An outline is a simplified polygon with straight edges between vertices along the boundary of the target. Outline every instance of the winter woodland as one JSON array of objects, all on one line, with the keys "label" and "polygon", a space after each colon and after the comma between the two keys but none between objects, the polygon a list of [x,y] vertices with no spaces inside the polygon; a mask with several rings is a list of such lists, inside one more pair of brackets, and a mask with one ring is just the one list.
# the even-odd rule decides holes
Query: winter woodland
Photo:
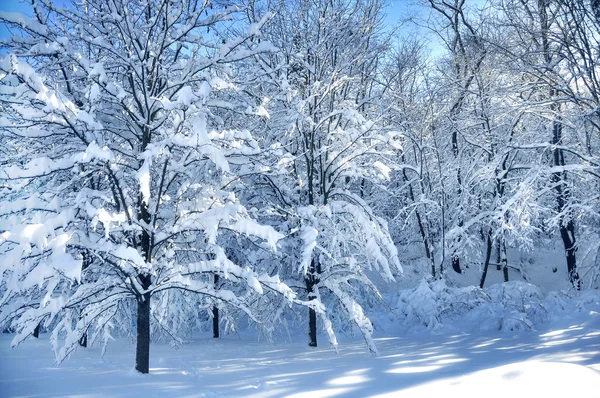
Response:
[{"label": "winter woodland", "polygon": [[[589,300],[600,284],[600,2],[594,0],[495,0],[481,3],[462,0],[423,0],[394,6],[404,8],[392,24],[380,0],[77,0],[71,1],[32,0],[28,15],[0,10],[0,20],[11,33],[0,40],[0,329],[13,335],[12,346],[47,332],[58,363],[87,346],[105,347],[117,337],[135,341],[135,370],[148,374],[151,342],[182,346],[196,334],[223,334],[250,327],[272,341],[298,330],[308,338],[308,346],[337,346],[339,334],[361,334],[368,352],[377,355],[375,314],[404,326],[438,330],[453,318],[477,318],[482,330],[527,330],[548,318],[549,307],[565,300]],[[547,278],[557,280],[548,296]]]}]

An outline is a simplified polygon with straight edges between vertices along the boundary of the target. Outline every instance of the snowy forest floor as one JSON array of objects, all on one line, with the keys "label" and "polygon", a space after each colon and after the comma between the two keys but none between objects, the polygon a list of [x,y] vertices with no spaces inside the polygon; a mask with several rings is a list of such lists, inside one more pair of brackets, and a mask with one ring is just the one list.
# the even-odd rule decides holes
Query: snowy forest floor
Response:
[{"label": "snowy forest floor", "polygon": [[410,335],[377,338],[380,357],[369,356],[366,352],[364,342],[358,338],[341,338],[338,354],[328,348],[309,349],[304,343],[305,337],[297,336],[297,341],[271,343],[257,340],[249,336],[229,336],[219,339],[199,338],[177,350],[161,345],[151,345],[150,375],[140,375],[133,370],[134,348],[127,340],[118,340],[109,345],[103,360],[98,348],[81,349],[60,366],[56,366],[45,334],[38,340],[30,339],[18,348],[10,349],[11,335],[0,335],[0,396],[149,397],[153,396],[202,397],[237,396],[258,397],[330,397],[334,396],[445,397],[517,397],[534,396],[538,397],[597,396],[600,386],[600,314],[591,312],[579,315],[579,323],[570,318],[544,325],[544,330],[514,333],[499,332],[482,334]]}]

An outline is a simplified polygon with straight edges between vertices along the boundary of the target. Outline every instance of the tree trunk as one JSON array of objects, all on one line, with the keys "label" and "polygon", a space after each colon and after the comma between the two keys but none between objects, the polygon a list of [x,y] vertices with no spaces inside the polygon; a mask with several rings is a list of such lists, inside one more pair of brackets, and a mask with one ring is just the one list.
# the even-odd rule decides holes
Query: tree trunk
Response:
[{"label": "tree trunk", "polygon": [[136,370],[141,373],[145,374],[149,373],[149,360],[150,338],[150,293],[145,293],[137,298],[137,331],[136,354]]},{"label": "tree trunk", "polygon": [[565,250],[567,265],[568,274],[569,280],[577,290],[580,290],[580,281],[577,269],[576,260],[576,245],[574,229],[574,224],[572,220],[569,220],[565,225],[561,224],[560,228],[560,232],[563,243]]},{"label": "tree trunk", "polygon": [[[565,252],[567,264],[568,276],[570,283],[578,290],[580,290],[580,281],[577,269],[576,260],[576,248],[575,227],[574,222],[571,216],[564,213],[569,195],[569,191],[566,187],[566,171],[558,171],[552,174],[552,181],[555,185],[557,210],[560,218],[559,229]],[[562,145],[562,123],[558,117],[553,123],[553,145]],[[565,162],[563,150],[560,147],[556,147],[553,154],[554,166],[565,166]]]},{"label": "tree trunk", "polygon": [[509,280],[508,268],[506,264],[504,264],[503,268],[503,272],[504,282],[508,282]]},{"label": "tree trunk", "polygon": [[[89,254],[88,250],[84,250],[81,252],[83,261],[82,262],[82,268],[81,266],[82,275],[84,275],[84,271],[86,271],[92,263],[93,261],[93,257]],[[82,347],[87,347],[87,339],[88,341],[87,329],[86,331],[81,337],[79,341],[79,345]],[[92,185],[92,189],[94,189],[93,184]],[[81,316],[80,314],[80,318],[81,320]]]},{"label": "tree trunk", "polygon": [[[318,282],[315,276],[317,270],[314,259],[312,259],[310,268],[309,272],[305,279],[308,295],[308,299],[312,300],[316,299],[315,286]],[[313,308],[309,308],[309,341],[308,345],[311,347],[317,347],[317,325],[316,312]]]},{"label": "tree trunk", "polygon": [[213,338],[219,338],[219,311],[218,307],[214,304],[212,311],[213,317],[212,321],[213,329]]},{"label": "tree trunk", "polygon": [[40,325],[38,322],[38,324],[35,328],[32,335],[34,336],[32,337],[39,338]]},{"label": "tree trunk", "polygon": [[316,313],[314,309],[310,308],[309,309],[309,341],[308,345],[311,347],[317,347],[317,328]]},{"label": "tree trunk", "polygon": [[500,246],[501,251],[501,255],[500,262],[502,264],[502,268],[504,280],[504,282],[509,282],[508,265],[507,254],[506,245],[504,239],[500,240],[501,248]]},{"label": "tree trunk", "polygon": [[[455,272],[461,274],[462,272],[460,265],[460,259],[456,253],[452,253],[452,257],[451,262],[452,267]],[[456,130],[452,134],[452,146],[455,159],[458,159],[459,152],[458,145],[458,138]],[[458,189],[457,196],[459,199],[462,194],[462,180],[460,171],[460,167],[457,171],[457,177]],[[459,227],[463,227],[463,222],[460,218],[458,223]],[[460,236],[457,241],[460,242]]]},{"label": "tree trunk", "polygon": [[455,254],[453,254],[452,257],[452,263],[451,263],[453,270],[457,273],[461,274],[462,272],[460,265],[460,261],[459,257]]},{"label": "tree trunk", "polygon": [[[137,294],[137,331],[136,354],[136,370],[144,374],[149,373],[150,326],[150,317],[151,301],[150,303],[151,294],[147,291],[151,284],[152,280],[151,275],[145,274],[138,275],[140,285],[142,290]],[[141,250],[147,264],[151,262],[152,243],[150,234],[145,228],[141,235]],[[150,225],[150,216],[147,203],[143,199],[141,192],[138,198],[139,208],[138,219],[143,221],[146,225]],[[144,129],[144,137],[143,147],[144,151],[149,140],[149,132]]]},{"label": "tree trunk", "polygon": [[499,238],[497,242],[496,253],[496,263],[497,269],[499,272],[502,268],[501,267],[501,259],[502,261],[501,254],[501,241]]},{"label": "tree trunk", "polygon": [[[219,310],[215,303],[212,310],[213,317],[212,321],[213,327],[213,338],[219,338]],[[215,274],[214,276],[214,280],[215,288],[219,280],[219,276]]]},{"label": "tree trunk", "polygon": [[479,287],[482,289],[484,286],[490,262],[491,254],[492,250],[492,246],[491,231],[489,231],[487,235],[487,241],[486,254],[484,266],[483,271],[481,278]]}]

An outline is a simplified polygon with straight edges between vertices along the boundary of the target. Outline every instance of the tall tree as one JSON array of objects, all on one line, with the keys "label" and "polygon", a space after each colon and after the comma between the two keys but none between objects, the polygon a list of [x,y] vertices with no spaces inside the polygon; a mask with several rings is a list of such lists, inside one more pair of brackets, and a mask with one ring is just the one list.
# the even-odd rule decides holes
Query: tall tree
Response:
[{"label": "tall tree", "polygon": [[[389,235],[386,222],[375,215],[361,195],[366,185],[385,179],[390,170],[386,165],[390,138],[383,126],[383,115],[376,80],[378,67],[384,48],[380,40],[381,4],[371,0],[326,0],[312,1],[298,0],[278,3],[273,10],[275,17],[264,33],[265,37],[281,50],[277,53],[254,57],[257,66],[265,77],[252,93],[255,98],[268,100],[268,114],[261,137],[271,156],[263,159],[262,164],[272,172],[255,182],[266,189],[261,198],[273,204],[273,210],[268,217],[273,225],[278,224],[287,237],[281,244],[294,255],[282,259],[281,267],[289,279],[303,278],[292,283],[309,298],[308,323],[309,346],[317,346],[317,316],[319,312],[332,344],[336,344],[330,316],[352,321],[363,334],[371,351],[376,351],[371,335],[373,328],[360,304],[363,294],[370,290],[378,295],[376,287],[369,279],[369,273],[376,270],[386,280],[393,280],[393,271],[401,270],[396,249]],[[259,4],[254,4],[250,20],[260,20]]]},{"label": "tall tree", "polygon": [[[0,58],[2,108],[9,110],[2,118],[3,139],[9,144],[7,161],[0,168],[0,178],[15,195],[2,195],[3,231],[0,244],[2,282],[1,320],[11,322],[18,332],[12,344],[21,343],[40,322],[53,330],[51,339],[59,361],[68,356],[88,330],[93,331],[91,340],[107,339],[114,319],[127,319],[132,302],[136,313],[136,369],[144,374],[149,372],[149,350],[153,300],[180,299],[186,294],[222,301],[251,313],[241,296],[268,288],[292,300],[295,294],[275,276],[259,275],[247,267],[233,263],[225,254],[224,237],[233,234],[253,240],[255,244],[274,251],[280,234],[253,221],[232,190],[222,189],[234,177],[227,158],[257,152],[258,146],[248,131],[233,129],[214,113],[215,108],[236,110],[240,105],[220,99],[219,91],[231,89],[227,65],[273,48],[266,43],[248,45],[265,20],[258,21],[241,37],[227,38],[215,33],[221,22],[227,20],[238,9],[229,3],[159,0],[92,0],[63,7],[46,0],[32,1],[35,18],[1,12],[0,19],[20,29],[8,42],[10,53]],[[234,283],[235,290],[215,288],[214,275]],[[92,258],[82,270],[84,254]],[[196,311],[179,305],[177,311]]]},{"label": "tall tree", "polygon": [[[457,165],[456,172],[456,194],[451,196],[461,197],[464,190],[463,186],[464,172],[461,168],[461,150],[459,141],[460,131],[460,115],[486,54],[485,49],[481,44],[480,34],[476,27],[467,15],[466,0],[456,0],[452,2],[429,0],[429,5],[441,19],[441,28],[437,31],[447,47],[451,57],[452,69],[448,72],[453,89],[452,98],[447,111],[448,124],[441,126],[445,130],[450,130],[452,152]],[[460,258],[454,249],[451,255],[451,264],[454,272],[461,273]],[[459,207],[457,225],[461,228],[464,221],[460,217],[461,212]],[[449,206],[455,206],[455,202]]]}]

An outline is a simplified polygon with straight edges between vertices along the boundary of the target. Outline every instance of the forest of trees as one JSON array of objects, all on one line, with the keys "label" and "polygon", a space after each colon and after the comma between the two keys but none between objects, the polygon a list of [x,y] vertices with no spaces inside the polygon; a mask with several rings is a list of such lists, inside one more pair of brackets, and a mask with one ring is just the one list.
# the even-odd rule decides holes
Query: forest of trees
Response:
[{"label": "forest of trees", "polygon": [[308,332],[309,346],[317,346],[317,330],[325,330],[331,345],[337,346],[335,331],[355,324],[374,354],[373,326],[364,309],[381,299],[380,288],[401,277],[410,252],[419,252],[420,275],[434,281],[472,267],[480,270],[480,289],[493,268],[509,280],[510,250],[537,250],[549,240],[560,242],[562,271],[575,290],[599,287],[600,275],[600,2],[593,0],[495,0],[480,3],[463,0],[423,0],[405,8],[407,18],[396,28],[385,21],[385,4],[378,0],[89,0],[60,3],[50,0],[31,0],[31,15],[0,11],[0,21],[11,29],[0,45],[0,328],[15,333],[14,344],[47,330],[59,363],[81,345],[108,343],[112,335],[131,336],[136,342],[136,370],[148,374],[150,341],[182,342],[192,332],[232,328],[244,318],[268,337],[295,318]]}]

